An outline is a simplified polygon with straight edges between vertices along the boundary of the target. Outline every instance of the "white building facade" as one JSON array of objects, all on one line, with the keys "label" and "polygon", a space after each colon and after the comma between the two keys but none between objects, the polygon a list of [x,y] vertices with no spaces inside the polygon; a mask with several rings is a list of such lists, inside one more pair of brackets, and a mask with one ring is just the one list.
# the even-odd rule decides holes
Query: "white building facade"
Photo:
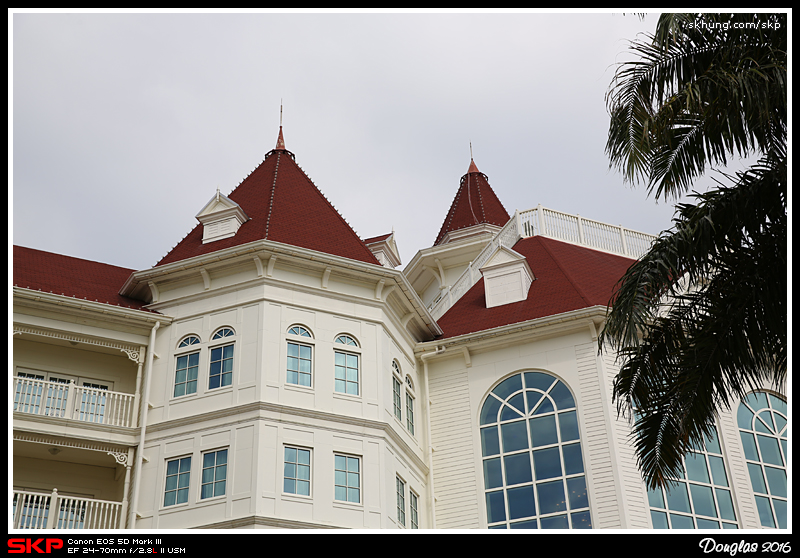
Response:
[{"label": "white building facade", "polygon": [[[612,354],[598,352],[597,340],[613,285],[651,239],[645,235],[541,208],[508,215],[483,174],[471,162],[433,247],[421,250],[401,272],[393,233],[361,241],[297,165],[280,132],[277,148],[227,197],[218,193],[197,213],[198,225],[152,269],[131,270],[20,247],[14,247],[12,411],[13,415],[13,483],[11,527],[17,529],[353,528],[358,529],[566,529],[739,528],[786,527],[786,396],[767,387],[718,420],[718,436],[687,457],[686,474],[666,493],[647,491],[638,472],[626,422],[618,418],[610,394],[616,367]],[[299,227],[297,212],[311,217]]]}]

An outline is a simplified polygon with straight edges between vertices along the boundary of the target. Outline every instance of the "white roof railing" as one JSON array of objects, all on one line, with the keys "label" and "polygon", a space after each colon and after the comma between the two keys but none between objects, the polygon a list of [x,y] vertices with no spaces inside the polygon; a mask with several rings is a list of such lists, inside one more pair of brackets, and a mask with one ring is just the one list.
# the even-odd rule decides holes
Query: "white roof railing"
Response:
[{"label": "white roof railing", "polygon": [[635,259],[639,258],[648,251],[656,236],[593,220],[545,208],[540,204],[536,208],[515,213],[506,224],[485,247],[451,287],[445,289],[429,308],[434,319],[440,318],[481,276],[480,269],[500,245],[511,248],[522,238],[534,236],[543,236],[570,243]]}]

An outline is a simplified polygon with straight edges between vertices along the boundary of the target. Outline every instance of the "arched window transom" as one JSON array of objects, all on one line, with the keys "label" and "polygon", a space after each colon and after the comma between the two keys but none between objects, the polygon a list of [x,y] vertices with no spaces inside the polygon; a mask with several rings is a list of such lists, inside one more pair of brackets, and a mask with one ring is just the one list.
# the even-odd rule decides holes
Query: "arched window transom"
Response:
[{"label": "arched window transom", "polygon": [[527,372],[514,375],[501,382],[488,395],[481,410],[480,419],[483,474],[488,524],[489,528],[555,529],[562,528],[591,528],[591,520],[575,402],[569,388],[557,378],[543,372]]}]

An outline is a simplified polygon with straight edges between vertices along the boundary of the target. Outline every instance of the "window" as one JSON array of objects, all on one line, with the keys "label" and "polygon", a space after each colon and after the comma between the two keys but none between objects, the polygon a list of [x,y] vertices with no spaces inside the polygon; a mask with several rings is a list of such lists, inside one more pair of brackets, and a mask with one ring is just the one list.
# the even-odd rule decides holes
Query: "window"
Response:
[{"label": "window", "polygon": [[402,479],[396,476],[396,492],[397,520],[400,525],[405,526],[405,518],[406,514],[405,509],[405,484]]},{"label": "window", "polygon": [[360,458],[346,455],[335,454],[335,492],[334,494],[335,500],[356,503],[361,503],[360,492]]},{"label": "window", "polygon": [[200,498],[203,499],[224,495],[226,490],[227,461],[228,453],[228,449],[209,452],[203,454],[203,466],[201,480],[201,491]]},{"label": "window", "polygon": [[309,331],[305,328],[301,326],[296,325],[289,328],[288,333],[292,335],[298,335],[298,336],[311,338],[312,337]]},{"label": "window", "polygon": [[[287,343],[287,373],[286,382],[290,384],[311,387],[312,373],[312,347],[309,345],[289,340]],[[295,325],[289,328],[287,334],[300,337],[311,338],[311,334],[305,327]]]},{"label": "window", "polygon": [[[359,369],[358,365],[359,355],[355,354],[342,352],[337,350],[335,353],[335,392],[353,395],[359,395]],[[335,343],[357,348],[358,344],[353,338],[347,335],[340,335],[335,338]]]},{"label": "window", "polygon": [[196,393],[197,389],[198,368],[199,360],[199,352],[186,355],[182,355],[177,358],[176,366],[175,381],[173,396],[177,397],[189,394]]},{"label": "window", "polygon": [[738,529],[730,487],[723,456],[715,427],[712,435],[699,444],[695,444],[683,460],[683,473],[681,478],[671,480],[665,489],[661,488],[647,491],[652,522],[655,529]]},{"label": "window", "polygon": [[215,340],[222,339],[226,337],[231,337],[235,335],[235,332],[230,328],[224,327],[215,332],[212,337],[212,341]]},{"label": "window", "polygon": [[167,462],[164,502],[165,507],[188,502],[191,461],[191,456],[172,460]]},{"label": "window", "polygon": [[179,344],[178,348],[182,348],[196,344],[200,344],[200,339],[196,336],[192,335],[183,339]]},{"label": "window", "polygon": [[414,400],[410,393],[406,392],[406,411],[407,429],[413,436],[415,431],[414,426]]},{"label": "window", "polygon": [[591,519],[575,402],[570,390],[563,382],[548,374],[540,372],[526,372],[511,376],[500,383],[488,395],[480,412],[480,429],[482,449],[482,464],[488,528],[534,529],[591,528]]},{"label": "window", "polygon": [[283,493],[296,494],[306,496],[310,496],[310,471],[311,467],[310,456],[311,450],[291,447],[284,447],[284,478]]},{"label": "window", "polygon": [[418,503],[418,496],[414,492],[410,490],[409,492],[410,504],[410,520],[412,529],[419,529]]},{"label": "window", "polygon": [[750,394],[740,403],[737,413],[737,420],[752,488],[754,492],[761,525],[766,527],[787,529],[787,476],[786,472],[787,458],[787,404],[782,398],[765,392],[755,392]]},{"label": "window", "polygon": [[213,389],[231,385],[232,379],[234,344],[211,348],[211,359],[209,375],[209,389]]},{"label": "window", "polygon": [[402,420],[401,413],[402,415],[401,406],[401,383],[397,378],[393,376],[392,378],[393,386],[393,405],[394,415],[398,420]]}]

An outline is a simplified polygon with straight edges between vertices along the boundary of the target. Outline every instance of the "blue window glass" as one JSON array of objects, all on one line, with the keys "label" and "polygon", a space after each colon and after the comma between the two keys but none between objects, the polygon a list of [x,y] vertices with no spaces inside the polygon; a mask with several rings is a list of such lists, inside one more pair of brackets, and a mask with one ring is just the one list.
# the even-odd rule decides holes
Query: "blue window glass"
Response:
[{"label": "blue window glass", "polygon": [[581,448],[575,400],[567,385],[551,375],[541,372],[528,372],[513,375],[503,380],[487,395],[480,413],[483,472],[488,528],[496,528],[591,528],[592,523]]}]

